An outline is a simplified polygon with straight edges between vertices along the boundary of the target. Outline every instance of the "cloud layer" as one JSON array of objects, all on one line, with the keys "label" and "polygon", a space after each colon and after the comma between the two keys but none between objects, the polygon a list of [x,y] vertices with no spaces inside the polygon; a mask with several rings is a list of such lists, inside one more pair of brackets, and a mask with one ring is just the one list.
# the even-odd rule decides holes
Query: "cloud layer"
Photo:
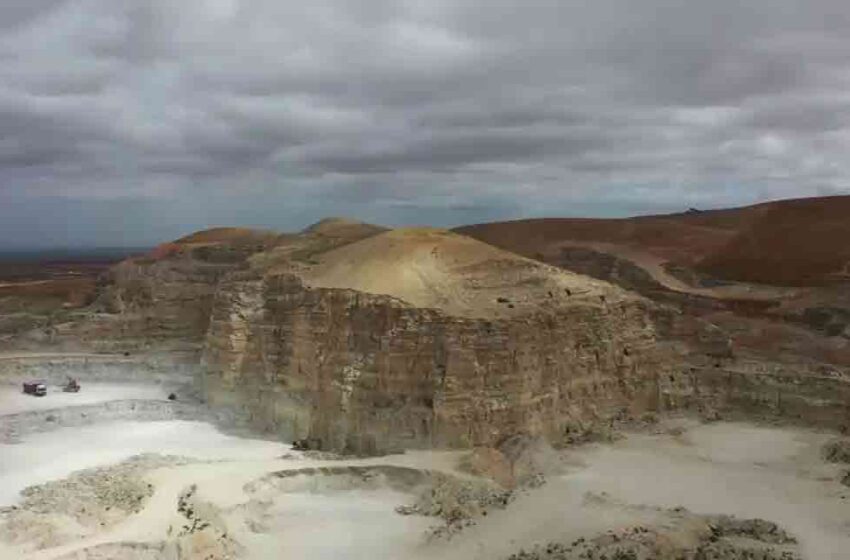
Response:
[{"label": "cloud layer", "polygon": [[346,214],[387,223],[424,222],[443,224],[537,215],[609,215],[744,203],[769,198],[850,192],[850,4],[844,0],[717,0],[710,2],[599,0],[595,2],[495,0],[192,0],[14,0],[0,5],[0,232],[8,246],[24,221],[37,231],[33,243],[104,244],[104,235],[128,244],[148,243],[212,223],[243,223],[288,229],[327,214]]}]

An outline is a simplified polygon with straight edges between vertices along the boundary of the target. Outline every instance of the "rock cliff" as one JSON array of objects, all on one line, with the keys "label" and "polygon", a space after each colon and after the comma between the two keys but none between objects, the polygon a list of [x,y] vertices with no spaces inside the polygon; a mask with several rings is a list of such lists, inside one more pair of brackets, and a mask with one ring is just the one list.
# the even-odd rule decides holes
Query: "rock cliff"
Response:
[{"label": "rock cliff", "polygon": [[293,439],[306,438],[321,448],[367,453],[399,447],[492,445],[516,432],[543,436],[556,443],[656,407],[658,390],[657,377],[667,367],[659,353],[650,316],[652,303],[612,285],[534,262],[462,236],[434,230],[396,230],[313,256],[313,263],[304,267],[288,264],[231,274],[217,289],[204,351],[205,391],[212,404],[248,409],[259,426]]}]

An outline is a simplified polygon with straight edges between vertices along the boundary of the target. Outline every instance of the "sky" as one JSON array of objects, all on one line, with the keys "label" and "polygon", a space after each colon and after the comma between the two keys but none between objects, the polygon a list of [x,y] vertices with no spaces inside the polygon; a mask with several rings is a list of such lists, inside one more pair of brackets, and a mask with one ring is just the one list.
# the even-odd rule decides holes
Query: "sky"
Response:
[{"label": "sky", "polygon": [[538,216],[620,216],[739,205],[780,198],[850,193],[850,1],[838,0],[366,0],[5,0],[0,3],[0,248],[152,245],[209,226],[242,225],[294,231],[325,216],[340,215],[388,225],[425,224],[440,226]]}]

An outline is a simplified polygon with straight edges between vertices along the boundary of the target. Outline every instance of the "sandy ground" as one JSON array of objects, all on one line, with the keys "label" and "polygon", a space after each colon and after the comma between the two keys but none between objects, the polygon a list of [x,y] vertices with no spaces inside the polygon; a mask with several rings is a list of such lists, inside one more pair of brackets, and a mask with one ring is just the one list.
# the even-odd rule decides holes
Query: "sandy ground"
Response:
[{"label": "sandy ground", "polygon": [[65,428],[29,436],[21,444],[0,444],[0,505],[9,505],[15,502],[20,491],[27,486],[63,478],[78,470],[116,463],[140,453],[157,453],[165,455],[177,455],[202,459],[270,459],[287,451],[290,447],[280,443],[239,438],[222,434],[206,423],[182,421],[164,421],[160,422],[123,422],[96,425],[79,428]]},{"label": "sandy ground", "polygon": [[[246,546],[245,558],[267,560],[269,550],[286,550],[293,551],[315,550],[326,555],[316,558],[399,558],[410,544],[421,540],[427,520],[413,520],[395,513],[397,493],[381,492],[364,501],[362,493],[353,492],[324,497],[291,494],[276,513],[286,526],[281,532],[266,537],[254,535],[244,527],[229,527],[229,532]],[[182,522],[175,511],[180,494],[191,485],[197,485],[197,495],[221,509],[232,508],[247,500],[243,486],[269,473],[281,470],[333,465],[395,465],[451,471],[459,457],[459,453],[437,452],[415,452],[400,456],[348,461],[319,461],[295,457],[272,460],[245,460],[195,464],[156,470],[146,478],[157,488],[144,510],[103,535],[46,550],[29,553],[0,544],[0,558],[20,558],[32,560],[53,559],[105,543],[140,542],[159,542]],[[311,530],[305,530],[310,521],[322,523]],[[364,532],[356,538],[352,537],[358,529]],[[341,530],[335,534],[330,529]]]},{"label": "sandy ground", "polygon": [[[175,504],[188,486],[197,485],[197,496],[225,514],[228,534],[243,545],[245,558],[261,560],[270,557],[315,558],[451,560],[500,558],[537,543],[554,540],[565,541],[632,524],[651,522],[655,512],[631,506],[687,507],[696,513],[735,515],[773,520],[799,539],[807,560],[846,560],[850,542],[850,490],[838,483],[839,467],[822,462],[819,449],[830,436],[804,430],[755,427],[742,424],[720,423],[709,425],[693,424],[682,434],[633,435],[617,443],[584,447],[566,452],[567,473],[551,477],[545,486],[521,496],[505,510],[496,511],[450,540],[427,544],[423,533],[429,519],[396,515],[393,507],[410,501],[403,494],[388,488],[370,492],[354,489],[335,492],[309,488],[268,496],[266,526],[262,531],[249,529],[241,508],[250,502],[245,485],[271,472],[312,466],[385,464],[452,471],[460,454],[444,452],[415,452],[383,458],[326,462],[297,457],[271,459],[280,450],[267,443],[220,439],[213,450],[215,435],[198,426],[175,428],[170,437],[155,436],[158,450],[191,440],[192,446],[179,449],[231,460],[163,468],[146,475],[156,490],[146,507],[109,531],[89,539],[30,554],[8,549],[4,558],[54,559],[101,543],[162,541],[178,521]],[[122,438],[106,433],[126,430],[114,427],[98,427],[96,456],[102,463],[114,460],[109,454]],[[31,440],[43,459],[62,445],[56,438]]]},{"label": "sandy ground", "polygon": [[[693,430],[681,442],[660,438],[634,438],[615,448],[598,448],[587,456],[588,468],[577,476],[593,491],[605,491],[626,502],[672,507],[683,506],[697,513],[724,513],[746,518],[764,518],[787,528],[799,539],[807,558],[837,560],[850,555],[850,490],[838,483],[834,466],[822,464],[819,454],[824,441],[814,432],[759,428],[735,424],[720,424]],[[629,476],[624,476],[622,465],[631,465]]]},{"label": "sandy ground", "polygon": [[138,399],[143,400],[155,400],[166,399],[170,391],[167,387],[159,385],[92,383],[83,381],[80,393],[65,393],[60,386],[49,386],[47,395],[43,397],[36,397],[22,393],[22,387],[16,385],[0,386],[0,415],[13,414],[38,410],[45,410],[113,401]]},{"label": "sandy ground", "polygon": [[432,519],[419,516],[401,516],[394,511],[394,507],[411,501],[411,496],[406,493],[383,489],[374,491],[350,491],[331,494],[304,492],[287,494],[274,502],[269,512],[268,533],[261,534],[249,532],[242,536],[241,540],[253,558],[299,558],[315,560],[335,560],[342,557],[351,559],[402,558],[418,547],[426,530],[433,523]]},{"label": "sandy ground", "polygon": [[827,437],[803,430],[759,428],[741,424],[723,423],[696,427],[679,437],[635,435],[613,445],[599,445],[568,453],[568,458],[575,466],[569,474],[553,479],[538,492],[520,499],[507,510],[495,513],[434,556],[449,559],[500,557],[519,548],[550,540],[557,535],[567,541],[628,523],[646,522],[627,510],[586,504],[586,493],[605,494],[616,504],[688,508],[696,513],[733,515],[771,520],[785,528],[800,540],[805,557],[810,560],[836,560],[849,558],[850,544],[850,490],[839,483],[835,466],[822,463],[819,450]]}]

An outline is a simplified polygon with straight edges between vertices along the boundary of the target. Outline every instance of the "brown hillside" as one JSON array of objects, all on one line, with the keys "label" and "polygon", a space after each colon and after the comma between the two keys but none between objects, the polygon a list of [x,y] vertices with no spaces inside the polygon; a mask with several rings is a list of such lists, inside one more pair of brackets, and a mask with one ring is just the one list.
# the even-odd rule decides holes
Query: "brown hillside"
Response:
[{"label": "brown hillside", "polygon": [[340,217],[327,218],[309,226],[303,230],[302,234],[323,236],[333,238],[343,238],[357,240],[386,231],[387,228],[380,226]]},{"label": "brown hillside", "polygon": [[660,263],[667,262],[688,266],[721,279],[779,285],[820,285],[847,277],[850,267],[850,196],[771,202],[748,207],[622,219],[547,218],[465,226],[455,231],[520,254],[549,262],[558,262],[558,255],[564,247],[579,245],[593,246],[597,249],[649,255]]},{"label": "brown hillside", "polygon": [[272,231],[245,228],[229,227],[220,227],[199,231],[191,234],[177,240],[173,243],[180,244],[233,243],[259,241],[276,237],[278,234]]},{"label": "brown hillside", "polygon": [[766,210],[725,245],[705,257],[697,266],[699,270],[720,278],[779,285],[799,286],[824,285],[850,279],[850,196],[775,202],[766,206]]},{"label": "brown hillside", "polygon": [[739,221],[737,216],[726,214],[716,214],[712,216],[686,215],[656,216],[620,219],[548,218],[475,225],[458,228],[455,231],[524,255],[539,258],[557,250],[564,242],[581,242],[604,243],[641,249],[668,260],[680,262],[693,262],[727,244],[736,235],[736,229],[730,225]]}]

